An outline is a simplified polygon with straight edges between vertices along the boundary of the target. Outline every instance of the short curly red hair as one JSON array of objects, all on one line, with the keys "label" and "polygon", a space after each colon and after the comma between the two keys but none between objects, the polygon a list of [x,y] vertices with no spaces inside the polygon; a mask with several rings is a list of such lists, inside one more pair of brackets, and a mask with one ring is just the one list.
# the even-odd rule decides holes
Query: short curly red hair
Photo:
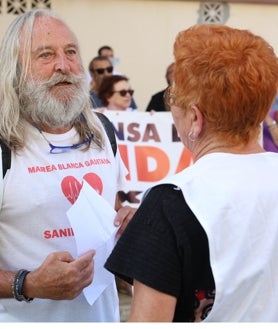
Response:
[{"label": "short curly red hair", "polygon": [[260,125],[269,110],[277,92],[278,84],[278,61],[273,49],[264,39],[251,33],[250,31],[237,29],[226,26],[204,24],[194,26],[178,34],[174,43],[175,71],[174,79],[175,83],[174,93],[175,97],[175,104],[186,111],[191,105],[196,104],[204,116],[207,131],[225,137],[226,141],[232,144],[240,142],[247,143],[250,139],[259,134]]}]

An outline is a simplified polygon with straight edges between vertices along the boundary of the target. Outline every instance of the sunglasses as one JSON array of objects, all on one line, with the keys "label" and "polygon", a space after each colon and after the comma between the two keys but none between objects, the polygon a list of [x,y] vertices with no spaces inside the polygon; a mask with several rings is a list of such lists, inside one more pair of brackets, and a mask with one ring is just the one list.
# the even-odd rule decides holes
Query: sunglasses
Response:
[{"label": "sunglasses", "polygon": [[134,93],[134,90],[121,90],[119,91],[113,91],[113,93],[118,93],[123,97],[124,97],[129,93],[131,97]]},{"label": "sunglasses", "polygon": [[100,75],[104,74],[105,70],[107,73],[111,73],[113,72],[113,68],[114,67],[110,66],[106,68],[104,68],[94,69],[93,71],[98,73]]}]

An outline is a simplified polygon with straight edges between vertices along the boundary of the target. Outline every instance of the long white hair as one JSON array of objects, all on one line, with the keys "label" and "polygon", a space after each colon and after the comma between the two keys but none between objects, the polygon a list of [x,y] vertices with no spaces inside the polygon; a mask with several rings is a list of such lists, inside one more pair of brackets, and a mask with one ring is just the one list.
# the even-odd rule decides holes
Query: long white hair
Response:
[{"label": "long white hair", "polygon": [[[27,75],[31,64],[31,41],[34,23],[38,17],[51,17],[63,21],[54,13],[45,9],[36,9],[19,16],[11,23],[4,36],[0,49],[0,137],[12,150],[18,150],[24,147],[25,141],[24,130],[23,109],[24,103],[21,96],[26,88]],[[101,130],[97,121],[92,113],[88,89],[87,96],[83,102],[81,111],[82,115],[77,116],[72,123],[76,128],[80,136],[80,141],[84,140],[93,133],[94,137],[92,143],[96,144],[99,148],[103,148],[104,140]]]}]

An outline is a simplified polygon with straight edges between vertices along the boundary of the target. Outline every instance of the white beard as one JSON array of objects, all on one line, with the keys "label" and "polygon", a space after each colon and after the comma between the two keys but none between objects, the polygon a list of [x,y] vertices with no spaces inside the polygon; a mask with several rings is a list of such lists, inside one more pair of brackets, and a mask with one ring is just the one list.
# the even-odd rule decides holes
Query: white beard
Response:
[{"label": "white beard", "polygon": [[[49,80],[31,81],[26,81],[21,94],[21,111],[24,117],[37,124],[42,124],[54,128],[62,128],[71,125],[90,101],[89,98],[88,85],[85,73],[77,74],[79,75],[55,73]],[[57,84],[64,82],[70,83],[69,85],[64,87],[59,87],[55,93],[51,92],[52,88]]]}]

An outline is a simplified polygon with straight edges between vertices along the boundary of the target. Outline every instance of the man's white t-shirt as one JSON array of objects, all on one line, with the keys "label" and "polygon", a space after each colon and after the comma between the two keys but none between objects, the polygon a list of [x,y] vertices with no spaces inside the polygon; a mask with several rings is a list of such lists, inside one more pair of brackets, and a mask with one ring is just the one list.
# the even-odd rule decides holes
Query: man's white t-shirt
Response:
[{"label": "man's white t-shirt", "polygon": [[[60,154],[49,154],[50,148],[46,139],[54,145],[67,146],[78,142],[78,135],[75,128],[64,134],[55,135],[44,133],[44,137],[35,127],[27,124],[26,147],[17,154],[12,151],[11,167],[8,171],[3,181],[2,206],[0,213],[0,269],[16,271],[22,268],[31,271],[39,267],[50,253],[58,251],[69,251],[73,257],[77,256],[76,244],[73,231],[68,220],[66,213],[77,199],[84,180],[89,184],[114,207],[116,192],[124,188],[126,170],[120,158],[119,151],[114,155],[108,138],[105,133],[107,146],[102,150],[93,147],[84,152],[78,149]],[[100,322],[119,321],[119,303],[116,287],[113,282],[102,294],[91,307],[82,293],[72,301],[60,301],[44,299],[34,299],[31,303],[19,302],[12,298],[0,300],[0,321],[35,321],[46,322],[53,321],[58,322],[77,321]]]}]

